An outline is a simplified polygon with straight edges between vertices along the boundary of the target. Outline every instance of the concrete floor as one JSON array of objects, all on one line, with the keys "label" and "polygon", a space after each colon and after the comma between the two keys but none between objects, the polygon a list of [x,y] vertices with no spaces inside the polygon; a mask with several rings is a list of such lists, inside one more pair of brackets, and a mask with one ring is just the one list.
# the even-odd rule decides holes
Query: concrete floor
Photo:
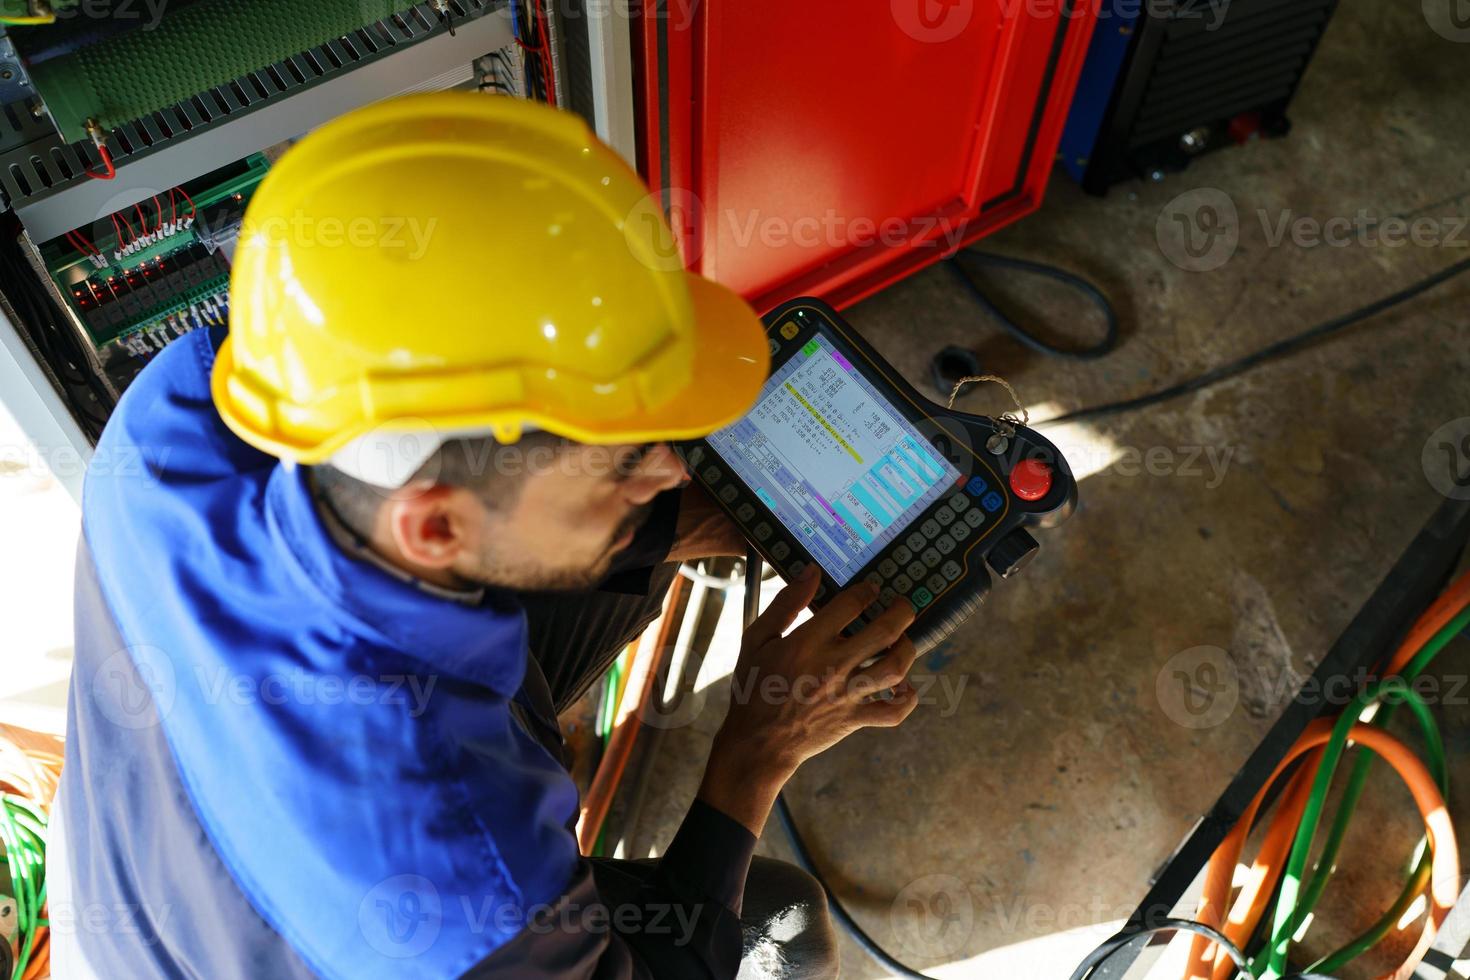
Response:
[{"label": "concrete floor", "polygon": [[[1215,799],[1305,677],[1441,499],[1420,461],[1431,432],[1470,411],[1470,276],[1335,340],[1199,394],[1100,424],[1049,430],[1084,476],[1079,513],[1042,538],[1042,553],[1018,580],[999,583],[981,616],[920,663],[948,684],[899,731],[861,733],[805,766],[787,789],[794,811],[838,890],[870,933],[911,964],[942,976],[1065,977],[1082,953],[1141,898],[1150,876]],[[1470,213],[1470,43],[1454,43],[1431,30],[1419,3],[1360,0],[1341,5],[1294,106],[1292,136],[1210,155],[1159,185],[1124,184],[1103,200],[1086,197],[1059,174],[1041,211],[983,243],[989,249],[1061,264],[1093,278],[1115,299],[1126,326],[1121,349],[1098,364],[1040,359],[1001,337],[943,270],[928,270],[855,307],[849,317],[906,375],[924,388],[929,355],[948,343],[976,347],[987,369],[1010,378],[1036,417],[1150,391],[1374,300],[1470,255],[1470,232],[1442,245],[1272,246],[1269,234],[1283,216],[1432,218],[1446,236]],[[1416,832],[1407,794],[1381,765],[1305,948],[1324,952],[1375,920],[1392,898]],[[728,685],[714,684],[704,711],[662,737],[637,836],[665,844],[692,797]],[[1204,188],[1228,194],[1239,214],[1239,248],[1221,268],[1195,273],[1170,262],[1173,246],[1158,230],[1175,198]],[[1202,646],[1238,677],[1236,704],[1189,728],[1170,680],[1179,655]],[[1042,284],[994,279],[993,293],[1041,322],[1083,337],[1096,323],[1082,302]],[[1470,833],[1470,714],[1461,703],[1440,710],[1458,781],[1451,802],[1463,840]],[[843,976],[855,980],[887,976],[845,939]],[[1443,674],[1463,676],[1470,664],[1470,643],[1461,640],[1439,662]],[[1005,409],[1004,394],[994,389],[969,393],[961,405],[974,412]],[[789,853],[774,820],[760,848],[773,856]],[[1372,976],[1391,961],[1378,956],[1343,976]]]}]

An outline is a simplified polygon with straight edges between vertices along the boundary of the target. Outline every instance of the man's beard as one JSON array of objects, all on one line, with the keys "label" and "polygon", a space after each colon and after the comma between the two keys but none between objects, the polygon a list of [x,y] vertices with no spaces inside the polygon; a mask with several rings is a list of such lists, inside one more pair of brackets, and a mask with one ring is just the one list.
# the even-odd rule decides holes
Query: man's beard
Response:
[{"label": "man's beard", "polygon": [[624,549],[617,544],[629,530],[636,532],[648,519],[654,507],[651,503],[640,506],[629,514],[611,533],[602,551],[589,564],[579,567],[552,568],[526,563],[498,563],[486,565],[480,578],[482,583],[494,587],[508,588],[520,592],[564,592],[589,590],[606,578],[618,553]]}]

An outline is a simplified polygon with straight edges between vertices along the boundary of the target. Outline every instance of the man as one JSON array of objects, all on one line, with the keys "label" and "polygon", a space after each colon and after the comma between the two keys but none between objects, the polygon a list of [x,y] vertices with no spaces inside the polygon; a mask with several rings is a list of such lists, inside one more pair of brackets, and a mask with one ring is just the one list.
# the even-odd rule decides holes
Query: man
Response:
[{"label": "man", "polygon": [[131,386],[104,435],[84,493],[84,536],[78,567],[76,669],[50,879],[59,977],[734,977],[743,946],[764,945],[743,976],[833,976],[832,932],[809,877],[750,855],[779,789],[800,763],[862,726],[898,724],[912,709],[910,613],[892,609],[851,639],[839,633],[876,595],[864,585],[848,591],[787,635],[818,585],[812,576],[790,584],[744,637],[738,671],[811,682],[812,697],[732,702],[688,817],[657,863],[588,861],[576,852],[577,793],[564,768],[556,716],[653,617],[678,560],[739,550],[733,528],[691,490],[667,440],[703,434],[740,417],[758,392],[769,360],[757,318],[733,293],[662,261],[663,221],[627,221],[645,194],[635,175],[570,115],[507,99],[455,92],[390,101],[347,115],[304,139],[273,168],[250,205],[234,263],[230,336],[191,334],[171,345]]}]

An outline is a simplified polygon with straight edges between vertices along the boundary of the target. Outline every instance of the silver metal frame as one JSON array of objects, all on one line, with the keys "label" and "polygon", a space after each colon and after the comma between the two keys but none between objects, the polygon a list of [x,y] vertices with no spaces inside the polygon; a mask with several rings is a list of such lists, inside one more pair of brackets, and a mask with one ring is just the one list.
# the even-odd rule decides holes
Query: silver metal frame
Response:
[{"label": "silver metal frame", "polygon": [[620,154],[632,167],[637,168],[637,152],[632,55],[632,25],[627,4],[589,3],[585,11],[591,60],[590,73],[593,84],[595,127],[598,136]]},{"label": "silver metal frame", "polygon": [[[0,308],[0,391],[4,392],[5,406],[52,469],[52,473],[67,489],[75,500],[80,502],[84,475],[83,466],[92,458],[93,448],[89,439],[72,417],[67,406],[26,342],[4,310]],[[74,454],[80,465],[59,467],[54,465],[62,453]]]}]

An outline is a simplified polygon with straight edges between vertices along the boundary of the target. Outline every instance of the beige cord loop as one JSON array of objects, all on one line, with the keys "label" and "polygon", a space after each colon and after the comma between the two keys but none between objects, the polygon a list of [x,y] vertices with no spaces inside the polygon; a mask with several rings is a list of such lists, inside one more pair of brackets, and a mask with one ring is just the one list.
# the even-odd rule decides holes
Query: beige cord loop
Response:
[{"label": "beige cord loop", "polygon": [[1014,425],[1027,426],[1029,422],[1029,412],[1022,404],[1013,387],[1009,382],[1000,376],[987,374],[987,375],[962,377],[953,387],[948,403],[948,408],[953,408],[955,402],[965,385],[973,383],[993,382],[1003,386],[1010,396],[1020,415],[1008,412],[998,416],[999,420],[1008,422]]}]

